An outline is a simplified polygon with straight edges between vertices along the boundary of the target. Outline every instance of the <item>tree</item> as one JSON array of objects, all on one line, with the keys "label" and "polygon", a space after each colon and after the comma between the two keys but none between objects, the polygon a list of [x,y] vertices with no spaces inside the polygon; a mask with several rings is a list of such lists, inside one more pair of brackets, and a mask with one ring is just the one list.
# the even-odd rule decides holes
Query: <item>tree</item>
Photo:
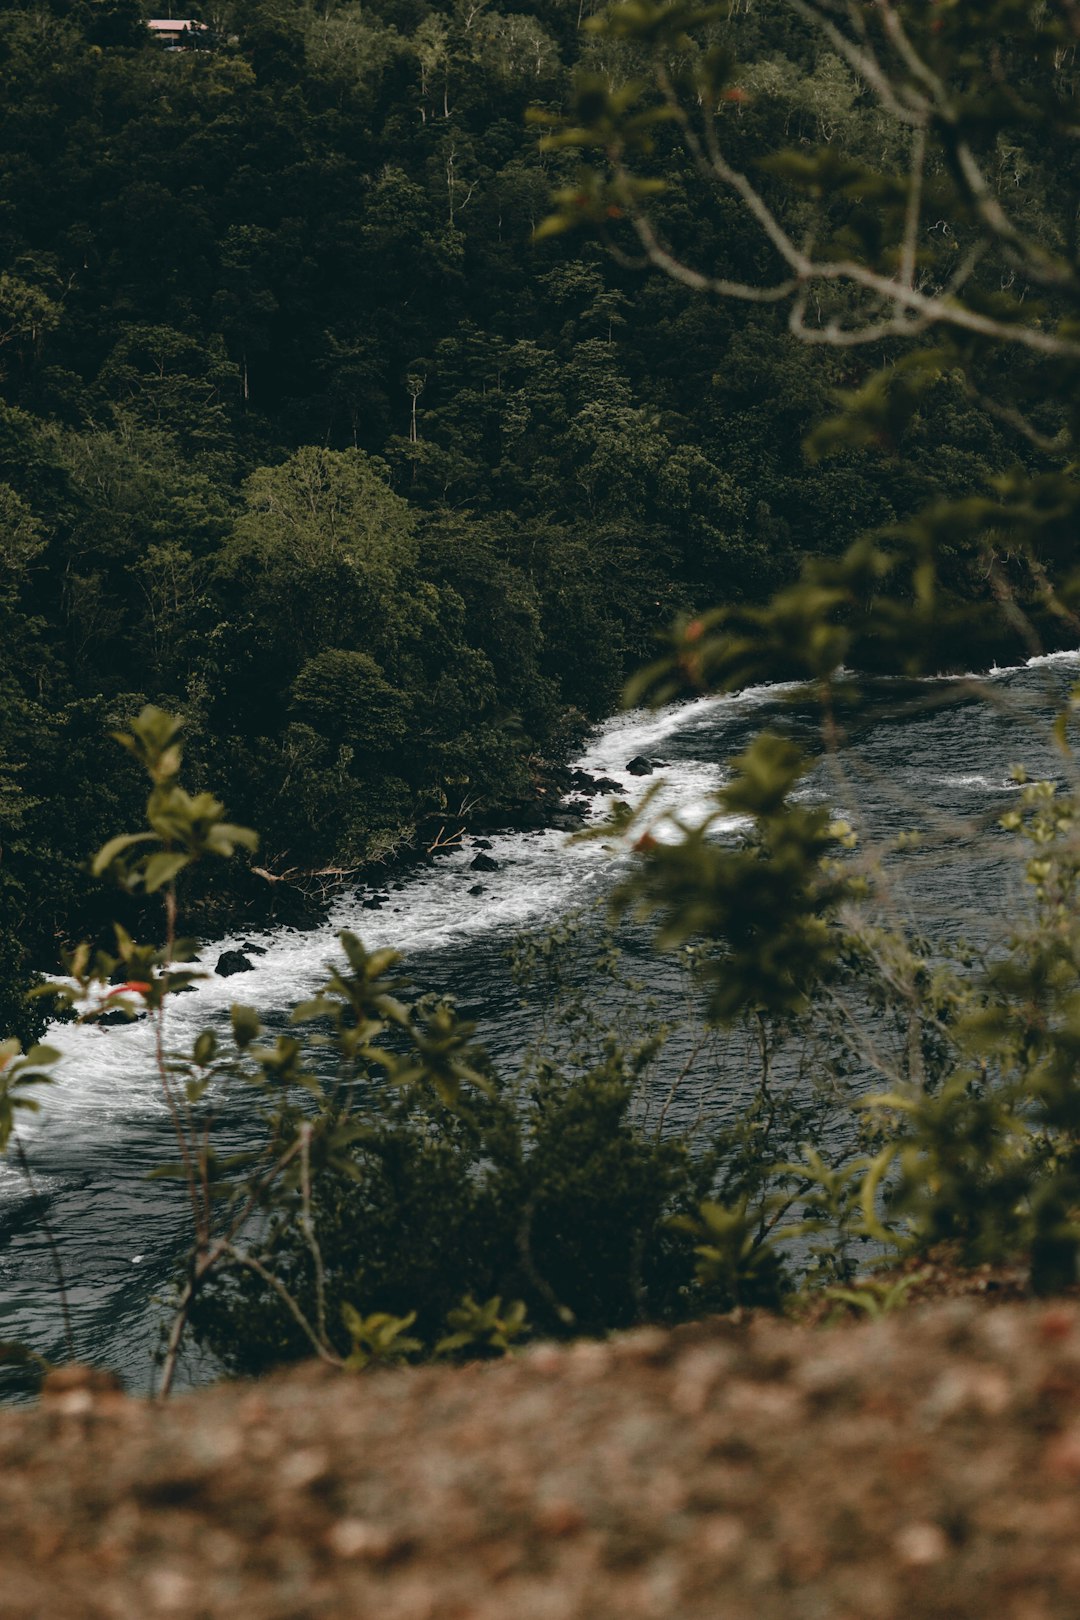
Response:
[{"label": "tree", "polygon": [[[975,6],[778,0],[751,17],[704,18],[683,5],[627,1],[589,24],[601,39],[623,45],[624,83],[592,73],[579,74],[574,110],[547,138],[549,148],[597,154],[537,234],[561,233],[579,221],[591,221],[620,262],[654,267],[692,291],[756,305],[787,306],[789,330],[802,341],[840,351],[883,350],[888,362],[846,391],[841,417],[814,435],[816,453],[855,444],[896,452],[927,396],[950,374],[1034,451],[1034,468],[1019,463],[972,499],[919,517],[907,536],[933,574],[946,523],[966,538],[1034,651],[1055,617],[1073,635],[1080,627],[1070,605],[1078,586],[1061,551],[1080,493],[1070,473],[1080,376],[1080,267],[1072,224],[1080,174],[1075,161],[1079,93],[1071,62],[1080,34],[1080,14],[1071,0],[1032,8],[1021,0]],[[676,138],[687,163],[686,184],[704,197],[704,213],[736,203],[765,253],[756,274],[743,274],[709,224],[696,251],[672,202],[671,144]],[[786,144],[769,108],[793,100],[791,78],[764,71],[764,58],[779,29],[795,35],[806,104],[816,111],[816,129],[794,145]],[[885,160],[873,159],[866,138],[842,153],[831,137],[856,106],[872,110]],[[1052,153],[1066,180],[1060,194],[1030,182]],[[1016,554],[1027,563],[1027,614],[1016,620]],[[1026,415],[1014,401],[1048,389],[1050,403]],[[744,43],[759,55],[744,71],[735,54]],[[702,262],[701,245],[722,261],[716,268]],[[628,80],[645,61],[651,70],[646,80]],[[910,639],[899,656],[911,666]]]},{"label": "tree", "polygon": [[245,486],[246,505],[221,553],[221,574],[243,589],[248,608],[288,662],[300,662],[324,645],[356,645],[373,651],[393,641],[398,583],[413,565],[417,552],[413,517],[405,501],[390,490],[381,464],[357,450],[336,452],[310,447],[300,450],[280,467],[265,467],[253,474]]},{"label": "tree", "polygon": [[[620,262],[656,268],[690,291],[761,307],[786,306],[793,336],[847,355],[870,349],[879,369],[853,375],[837,416],[809,437],[811,455],[872,449],[899,465],[956,384],[1018,437],[1012,467],[830,557],[809,560],[800,579],[759,609],[725,605],[676,628],[673,651],[632,687],[636,694],[736,688],[753,680],[801,677],[803,703],[818,701],[825,747],[835,746],[841,715],[872,706],[861,673],[938,670],[956,660],[1080,635],[1080,577],[1073,557],[1080,490],[1074,471],[1080,367],[1080,256],[1075,235],[1078,5],[1005,0],[989,6],[777,0],[750,18],[626,0],[595,23],[626,77],[580,75],[574,111],[548,139],[549,148],[597,154],[574,185],[563,187],[543,235],[591,221]],[[739,758],[705,819],[664,843],[628,811],[617,818],[641,857],[622,898],[659,917],[662,945],[699,942],[714,1015],[723,1022],[805,1008],[837,981],[845,952],[878,962],[908,1003],[918,1050],[929,1027],[948,1034],[944,1074],[915,1069],[876,1101],[885,1137],[859,1194],[870,1232],[883,1241],[905,1227],[916,1245],[951,1238],[968,1258],[1028,1248],[1037,1291],[1075,1281],[1080,1253],[1079,1075],[1076,793],[1033,783],[999,825],[1030,840],[1031,915],[1008,921],[1001,958],[947,980],[956,999],[945,1017],[923,999],[947,953],[908,942],[856,908],[861,883],[839,854],[856,836],[792,794],[807,765],[790,743],[763,732]],[[886,161],[870,161],[867,143],[839,153],[832,137],[860,104],[874,108]],[[756,268],[715,229],[735,200],[767,251]],[[957,552],[988,582],[994,619],[974,612],[956,585]],[[796,105],[801,77],[815,126],[793,145],[767,104]],[[754,817],[754,832],[733,846],[714,837],[725,813]],[[1064,172],[1062,196],[1020,184],[1050,159]],[[768,58],[773,28],[790,28],[799,72]],[[696,245],[671,175],[698,199],[703,223]],[[1078,688],[1054,728],[1067,764]],[[875,1211],[890,1179],[891,1235]],[[738,42],[757,53],[745,71],[735,65]],[[678,171],[673,136],[689,167]],[[1016,405],[1039,392],[1035,411]]]},{"label": "tree", "polygon": [[[552,217],[550,229],[566,228],[575,206],[603,223],[605,199],[617,217],[625,217],[648,260],[695,290],[756,302],[788,303],[793,332],[807,340],[850,346],[921,335],[938,324],[1047,356],[1080,359],[1080,346],[1062,319],[1025,318],[1019,302],[1029,289],[1075,302],[1080,283],[1057,210],[1033,229],[1029,209],[1002,201],[1002,164],[1008,153],[1034,161],[1033,133],[1073,142],[1075,93],[1070,54],[1080,37],[1080,18],[1070,0],[1034,8],[1015,0],[984,7],[855,2],[844,9],[822,0],[772,0],[763,21],[791,29],[793,17],[816,35],[820,53],[806,91],[824,137],[832,134],[827,93],[844,108],[869,95],[895,128],[887,168],[839,154],[827,137],[809,150],[747,156],[741,109],[754,97],[742,85],[735,54],[743,31],[760,47],[758,20],[743,30],[733,17],[702,32],[698,15],[683,5],[622,4],[589,25],[603,38],[632,42],[650,58],[653,81],[643,96],[635,85],[613,89],[589,75],[579,78],[575,116],[552,144],[603,151],[607,170],[592,173],[595,191],[565,195],[567,210]],[[773,251],[782,273],[761,283],[739,281],[686,262],[666,250],[647,201],[662,188],[648,183],[657,124],[672,123],[701,179],[735,194]],[[1006,296],[987,309],[983,265],[988,256],[1007,270]],[[828,315],[811,301],[831,285],[854,289],[854,304]],[[793,182],[795,197],[779,197],[745,172],[750,166]],[[877,204],[878,231],[860,214],[863,202]]]},{"label": "tree", "polygon": [[124,47],[133,48],[146,44],[146,31],[142,8],[138,0],[89,0],[87,38],[91,43],[106,48]]}]

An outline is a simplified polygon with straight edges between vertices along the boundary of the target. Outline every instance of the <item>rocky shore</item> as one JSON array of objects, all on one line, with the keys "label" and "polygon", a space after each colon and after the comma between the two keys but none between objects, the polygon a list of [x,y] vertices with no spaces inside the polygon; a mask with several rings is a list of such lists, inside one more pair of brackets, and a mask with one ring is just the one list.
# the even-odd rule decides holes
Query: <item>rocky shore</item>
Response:
[{"label": "rocky shore", "polygon": [[195,1620],[779,1620],[1073,1620],[1080,1611],[1080,1311],[1075,1304],[1004,1304],[957,1298],[854,1326],[815,1328],[772,1319],[720,1320],[675,1331],[643,1330],[606,1343],[535,1347],[507,1362],[386,1372],[352,1379],[309,1365],[254,1385],[223,1384],[158,1407],[124,1397],[99,1376],[70,1369],[52,1377],[37,1408],[0,1412],[0,1608],[5,1620],[133,1620],[176,1615]]},{"label": "rocky shore", "polygon": [[[232,869],[223,885],[220,872],[213,891],[190,894],[186,905],[185,927],[204,938],[276,928],[306,931],[323,925],[330,904],[344,889],[356,892],[363,908],[377,910],[390,901],[389,891],[417,866],[432,865],[463,845],[475,855],[488,849],[486,833],[528,833],[550,828],[571,833],[581,826],[596,795],[621,791],[622,782],[547,760],[538,767],[531,794],[457,819],[432,815],[404,834],[396,845],[355,866],[323,871],[292,869],[277,873],[255,863]],[[138,930],[136,918],[126,919]],[[630,777],[642,773],[628,768]]]}]

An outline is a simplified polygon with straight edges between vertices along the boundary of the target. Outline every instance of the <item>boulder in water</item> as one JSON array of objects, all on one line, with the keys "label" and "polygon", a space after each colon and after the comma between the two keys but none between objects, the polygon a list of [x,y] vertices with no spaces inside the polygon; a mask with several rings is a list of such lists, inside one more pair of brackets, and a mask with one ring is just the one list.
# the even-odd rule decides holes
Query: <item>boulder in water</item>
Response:
[{"label": "boulder in water", "polygon": [[471,886],[468,891],[470,896],[479,896],[485,892],[485,885],[478,883]]},{"label": "boulder in water", "polygon": [[268,954],[267,948],[255,944],[247,940],[243,940],[241,946],[243,953],[253,954],[261,956]]},{"label": "boulder in water", "polygon": [[499,869],[501,863],[483,852],[479,852],[470,863],[470,870],[491,872]]},{"label": "boulder in water", "polygon": [[571,791],[590,797],[612,792],[622,791],[622,784],[608,777],[602,776],[598,777],[577,768],[570,774],[570,787]]},{"label": "boulder in water", "polygon": [[635,776],[647,776],[652,774],[654,769],[653,763],[643,756],[636,756],[630,760],[625,768],[628,773]]},{"label": "boulder in water", "polygon": [[228,977],[235,974],[254,970],[252,964],[241,950],[236,949],[223,952],[220,956],[214,970],[217,976]]},{"label": "boulder in water", "polygon": [[314,910],[297,913],[292,920],[296,932],[312,932],[318,930],[323,924],[323,916]]}]

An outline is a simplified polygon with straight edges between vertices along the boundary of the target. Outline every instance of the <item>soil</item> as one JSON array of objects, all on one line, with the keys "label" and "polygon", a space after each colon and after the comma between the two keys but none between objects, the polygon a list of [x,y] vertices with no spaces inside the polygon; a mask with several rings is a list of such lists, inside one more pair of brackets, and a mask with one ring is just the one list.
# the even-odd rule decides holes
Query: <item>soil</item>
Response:
[{"label": "soil", "polygon": [[50,1376],[38,1407],[0,1412],[0,1614],[7,1620],[140,1620],[163,1615],[195,1620],[672,1620],[1076,1620],[1080,1610],[1080,1309],[1075,1302],[990,1304],[976,1293],[831,1326],[736,1316],[669,1332],[648,1328],[606,1342],[534,1347],[506,1361],[345,1376],[311,1364],[254,1384],[224,1384],[157,1406],[122,1395],[104,1375],[73,1367]]}]

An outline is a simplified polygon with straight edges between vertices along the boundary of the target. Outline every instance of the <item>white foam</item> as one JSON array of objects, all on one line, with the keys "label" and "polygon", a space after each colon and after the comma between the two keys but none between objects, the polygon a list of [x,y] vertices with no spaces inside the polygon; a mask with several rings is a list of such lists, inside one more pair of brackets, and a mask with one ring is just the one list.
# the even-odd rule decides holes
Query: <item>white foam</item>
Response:
[{"label": "white foam", "polygon": [[726,710],[737,712],[771,703],[800,687],[801,683],[788,682],[749,687],[732,694],[706,696],[656,709],[635,709],[616,716],[600,729],[577,763],[585,770],[614,777],[623,775],[629,759],[639,755],[648,756],[662,749],[664,742],[676,734],[684,735],[697,729],[712,731],[719,716]]},{"label": "white foam", "polygon": [[[940,673],[914,677],[920,683],[970,682],[975,683],[1005,679],[1021,673],[1025,670],[1062,665],[1080,664],[1080,649],[1070,650],[1066,649],[1042,655],[1036,655],[1019,664],[1004,666],[993,664],[988,670]],[[851,672],[842,670],[839,674],[848,674]]]},{"label": "white foam", "polygon": [[[339,897],[323,926],[309,932],[236,933],[204,946],[197,993],[172,999],[168,1016],[168,1044],[176,1051],[188,1050],[200,1029],[224,1022],[234,1001],[279,1014],[312,993],[325,979],[327,964],[340,956],[337,933],[350,928],[371,948],[388,945],[411,952],[436,950],[478,935],[496,933],[510,940],[517,931],[550,921],[606,892],[626,855],[601,842],[573,843],[564,832],[550,830],[489,836],[489,855],[500,863],[497,872],[471,872],[476,847],[472,840],[431,868],[419,867],[402,876],[403,889],[386,888],[391,902],[378,911],[366,909],[354,895]],[[41,1089],[42,1114],[23,1128],[32,1135],[44,1120],[52,1131],[116,1125],[133,1116],[160,1113],[165,1109],[154,1065],[152,1026],[145,1019],[129,1026],[53,1025],[47,1039],[63,1053],[54,1086]],[[718,707],[752,706],[769,700],[779,688],[758,688],[738,695],[621,714],[600,728],[576,764],[580,768],[621,781],[620,792],[593,800],[592,817],[604,815],[613,797],[636,803],[658,779],[629,776],[624,767],[633,755],[658,751],[665,740],[700,725],[713,728]],[[706,813],[722,772],[716,765],[690,759],[664,768],[650,817],[668,817],[656,836],[675,839],[679,821],[691,822]],[[212,972],[221,951],[243,948],[245,938],[264,946],[265,955],[251,955],[252,971],[222,979]],[[484,886],[479,897],[467,892],[478,882]]]},{"label": "white foam", "polygon": [[[1023,667],[1028,668],[1035,668],[1054,665],[1075,664],[1080,664],[1080,649],[1075,650],[1064,650],[1029,658]],[[995,670],[995,674],[1008,673],[1008,671],[1001,671]]]},{"label": "white foam", "polygon": [[1022,785],[1010,780],[996,779],[981,773],[966,773],[947,775],[933,775],[928,778],[930,782],[944,786],[962,788],[977,788],[987,792],[1010,793],[1020,791]]}]

